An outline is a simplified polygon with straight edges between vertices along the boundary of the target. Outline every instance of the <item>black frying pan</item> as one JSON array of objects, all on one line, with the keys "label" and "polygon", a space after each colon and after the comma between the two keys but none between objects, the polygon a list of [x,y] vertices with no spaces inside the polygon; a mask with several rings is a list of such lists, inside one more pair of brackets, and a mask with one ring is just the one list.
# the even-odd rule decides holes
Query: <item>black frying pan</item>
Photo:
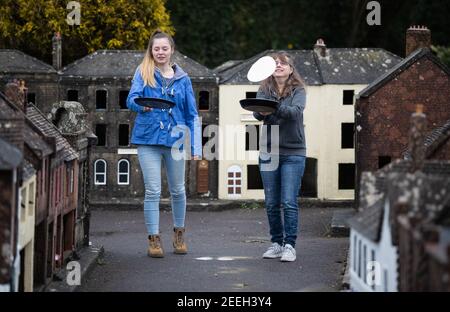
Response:
[{"label": "black frying pan", "polygon": [[243,109],[255,112],[267,112],[272,113],[276,111],[278,107],[279,103],[277,101],[265,99],[249,98],[251,99],[246,99],[240,100],[240,104]]},{"label": "black frying pan", "polygon": [[153,98],[143,97],[141,98],[137,98],[136,97],[135,102],[139,105],[147,107],[163,109],[169,109],[174,107],[175,103],[172,101],[164,99],[158,98]]}]

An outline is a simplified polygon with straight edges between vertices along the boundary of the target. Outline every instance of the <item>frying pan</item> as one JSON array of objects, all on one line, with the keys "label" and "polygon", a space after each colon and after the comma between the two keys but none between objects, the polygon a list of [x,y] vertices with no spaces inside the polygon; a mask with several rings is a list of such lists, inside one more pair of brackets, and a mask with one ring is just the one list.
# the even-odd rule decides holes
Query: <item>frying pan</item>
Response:
[{"label": "frying pan", "polygon": [[240,100],[240,104],[243,109],[255,112],[267,112],[272,113],[276,111],[278,107],[279,103],[277,101],[265,99],[253,98],[248,98],[250,99],[246,99]]},{"label": "frying pan", "polygon": [[136,98],[135,101],[137,104],[142,106],[154,108],[167,109],[173,108],[176,104],[174,102],[166,99],[158,98],[146,97],[142,97],[140,98]]}]

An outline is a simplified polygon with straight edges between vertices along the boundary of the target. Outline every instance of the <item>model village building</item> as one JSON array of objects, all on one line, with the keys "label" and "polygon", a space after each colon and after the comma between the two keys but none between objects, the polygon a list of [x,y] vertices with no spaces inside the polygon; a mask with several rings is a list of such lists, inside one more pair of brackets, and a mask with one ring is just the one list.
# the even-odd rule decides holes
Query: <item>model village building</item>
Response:
[{"label": "model village building", "polygon": [[2,230],[0,233],[0,245],[3,251],[0,261],[0,292],[8,292],[15,288],[17,284],[17,280],[14,275],[12,259],[14,259],[13,255],[17,255],[17,247],[18,247],[16,231],[17,223],[17,215],[16,217],[18,203],[17,180],[20,177],[21,165],[23,158],[23,154],[18,148],[6,141],[0,138],[0,147],[2,151],[0,155],[0,193],[3,200],[0,207],[2,213],[0,217],[0,227]]},{"label": "model village building", "polygon": [[450,287],[449,279],[450,241],[449,217],[450,197],[448,193],[450,186],[450,71],[430,52],[431,32],[424,27],[412,27],[407,31],[406,44],[407,57],[361,92],[356,107],[357,130],[356,135],[357,184],[358,188],[357,205],[359,213],[350,222],[350,282],[352,291],[448,291]]},{"label": "model village building", "polygon": [[15,154],[22,155],[12,162],[9,158],[10,168],[19,161],[16,171],[2,176],[3,181],[5,176],[8,181],[2,194],[2,212],[0,222],[6,230],[0,238],[0,243],[4,251],[0,260],[0,288],[7,291],[25,291],[42,290],[62,271],[66,261],[76,256],[77,250],[89,243],[89,216],[87,194],[89,171],[88,161],[90,148],[95,142],[95,137],[90,133],[80,115],[72,114],[72,127],[66,124],[67,133],[62,133],[34,104],[26,102],[26,89],[23,83],[13,82],[5,86],[5,94],[0,93],[0,137],[6,147],[13,146],[17,151],[10,147],[8,152],[1,157],[10,157]]},{"label": "model village building", "polygon": [[[307,100],[304,114],[305,132],[307,147],[307,161],[301,189],[301,196],[322,199],[353,199],[355,183],[354,128],[354,105],[355,95],[400,62],[401,58],[382,49],[348,48],[327,48],[323,40],[318,40],[313,50],[291,50],[287,52],[293,57],[296,68],[306,83]],[[239,100],[255,96],[260,84],[249,82],[246,76],[252,64],[261,57],[277,51],[265,51],[245,61],[230,61],[214,69],[221,78],[219,89],[219,125],[223,133],[220,137],[219,145],[221,160],[219,164],[219,199],[264,199],[264,194],[258,167],[258,147],[250,145],[251,129],[256,127],[258,133],[262,123],[254,118],[251,112],[245,110],[240,107]]]},{"label": "model village building", "polygon": [[[409,137],[409,149],[405,154],[405,159],[397,159],[375,172],[362,172],[358,209],[359,213],[350,220],[351,231],[350,238],[350,286],[353,291],[382,291],[386,292],[405,291],[450,291],[450,283],[448,277],[450,273],[450,192],[450,118],[443,127],[434,128],[425,138],[426,128],[426,116],[420,111],[412,116],[411,129]],[[437,154],[445,155],[446,161],[436,157]]]},{"label": "model village building", "polygon": [[[0,290],[5,291],[22,291],[43,290],[53,278],[60,279],[64,264],[70,259],[76,259],[78,247],[89,244],[89,225],[90,207],[105,207],[142,205],[144,190],[135,148],[129,144],[134,115],[126,107],[126,101],[134,72],[144,56],[144,51],[98,51],[62,69],[61,39],[58,34],[53,39],[53,67],[17,50],[0,50],[0,90],[8,93],[0,99],[2,106],[0,139],[3,147],[0,161],[2,198],[7,198],[7,206],[3,207],[0,223],[7,231],[0,233],[0,243],[5,253],[0,259]],[[209,125],[218,125],[218,80],[213,72],[176,51],[173,59],[190,75],[197,98],[198,108],[203,130]],[[214,160],[191,161],[186,168],[187,191],[188,197],[217,198],[217,175],[218,161]],[[13,80],[26,81],[27,87],[13,83],[17,91],[11,92],[2,87]],[[168,187],[163,187],[162,197],[169,197]],[[207,142],[209,138],[203,137],[203,145]],[[17,127],[12,126],[17,118]],[[167,185],[163,175],[163,186]]]},{"label": "model village building", "polygon": [[357,181],[359,181],[363,171],[375,171],[395,159],[401,158],[408,146],[408,140],[407,135],[409,127],[409,120],[404,112],[414,112],[416,105],[420,104],[424,105],[424,111],[427,115],[430,128],[441,127],[450,117],[450,71],[431,51],[431,32],[427,28],[409,28],[406,35],[406,58],[386,73],[378,78],[359,94],[356,103],[356,145]]}]

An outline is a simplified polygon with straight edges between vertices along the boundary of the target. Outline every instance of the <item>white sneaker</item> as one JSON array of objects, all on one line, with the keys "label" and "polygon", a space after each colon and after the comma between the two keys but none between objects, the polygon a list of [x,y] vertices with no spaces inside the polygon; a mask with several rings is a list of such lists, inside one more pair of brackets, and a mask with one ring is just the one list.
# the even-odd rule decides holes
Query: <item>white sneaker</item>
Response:
[{"label": "white sneaker", "polygon": [[296,252],[294,248],[289,244],[286,244],[283,249],[283,252],[280,260],[283,262],[292,262],[296,260]]},{"label": "white sneaker", "polygon": [[282,256],[283,252],[283,247],[277,243],[272,243],[272,244],[264,254],[263,253],[263,258],[270,259],[279,258]]}]

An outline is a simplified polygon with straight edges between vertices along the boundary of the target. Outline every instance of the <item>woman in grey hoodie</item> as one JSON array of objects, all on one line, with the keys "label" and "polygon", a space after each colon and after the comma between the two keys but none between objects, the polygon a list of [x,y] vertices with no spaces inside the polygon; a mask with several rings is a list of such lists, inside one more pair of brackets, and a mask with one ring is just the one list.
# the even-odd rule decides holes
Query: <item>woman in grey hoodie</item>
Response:
[{"label": "woman in grey hoodie", "polygon": [[268,219],[272,244],[264,254],[262,258],[279,258],[284,262],[295,261],[296,257],[295,245],[298,231],[298,219],[299,211],[297,199],[305,167],[306,151],[306,144],[303,121],[303,113],[306,101],[306,94],[303,82],[295,67],[292,59],[285,51],[272,55],[276,62],[276,70],[271,76],[263,81],[256,97],[279,101],[278,109],[273,113],[254,113],[255,118],[264,122],[261,140],[259,164],[265,195],[265,203]]}]

